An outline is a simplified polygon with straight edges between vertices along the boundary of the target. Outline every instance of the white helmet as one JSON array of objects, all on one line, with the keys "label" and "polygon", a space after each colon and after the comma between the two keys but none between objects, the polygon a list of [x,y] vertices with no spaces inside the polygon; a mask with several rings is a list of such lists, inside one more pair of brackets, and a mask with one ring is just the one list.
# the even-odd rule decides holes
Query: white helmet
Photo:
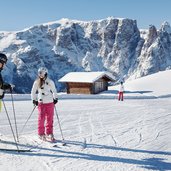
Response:
[{"label": "white helmet", "polygon": [[44,77],[47,76],[48,72],[48,69],[44,67],[40,67],[38,70],[38,74],[40,77]]}]

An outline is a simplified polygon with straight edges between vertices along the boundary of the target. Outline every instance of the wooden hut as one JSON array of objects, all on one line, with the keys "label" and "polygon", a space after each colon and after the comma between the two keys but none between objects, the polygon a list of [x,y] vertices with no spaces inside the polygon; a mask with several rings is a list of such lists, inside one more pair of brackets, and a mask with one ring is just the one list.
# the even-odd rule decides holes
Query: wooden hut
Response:
[{"label": "wooden hut", "polygon": [[108,90],[108,84],[109,80],[111,82],[115,81],[113,76],[110,73],[106,72],[70,72],[60,79],[57,81],[66,83],[67,93],[70,94],[96,94],[103,91]]}]

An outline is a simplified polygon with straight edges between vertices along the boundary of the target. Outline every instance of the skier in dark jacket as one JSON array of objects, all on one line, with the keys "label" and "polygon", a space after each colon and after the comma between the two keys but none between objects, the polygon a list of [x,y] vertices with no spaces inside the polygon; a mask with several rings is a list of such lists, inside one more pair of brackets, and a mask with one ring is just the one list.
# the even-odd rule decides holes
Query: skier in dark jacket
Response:
[{"label": "skier in dark jacket", "polygon": [[10,84],[4,82],[2,77],[1,72],[3,69],[7,61],[7,56],[5,54],[1,53],[0,54],[0,99],[3,99],[4,97],[5,90],[9,90],[12,91],[12,88]]}]

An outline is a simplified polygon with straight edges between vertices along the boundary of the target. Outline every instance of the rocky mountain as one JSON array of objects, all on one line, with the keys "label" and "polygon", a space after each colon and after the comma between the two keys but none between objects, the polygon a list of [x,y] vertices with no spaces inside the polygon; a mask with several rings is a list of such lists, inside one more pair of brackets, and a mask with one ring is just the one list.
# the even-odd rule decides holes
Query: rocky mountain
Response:
[{"label": "rocky mountain", "polygon": [[158,31],[153,25],[150,25],[148,30],[138,30],[136,20],[121,18],[115,18],[111,17],[103,20],[93,21],[86,22],[66,19],[62,19],[58,21],[34,26],[21,31],[13,32],[0,32],[0,52],[7,54],[9,60],[6,67],[3,72],[3,75],[6,81],[16,85],[15,91],[19,93],[29,93],[33,83],[37,75],[37,70],[40,66],[44,66],[48,68],[50,77],[55,81],[58,91],[63,90],[63,85],[58,83],[58,79],[70,71],[100,71],[104,70],[109,71],[115,75],[116,80],[125,79],[133,79],[154,73],[162,70],[171,69],[171,28],[168,22],[164,22]]}]

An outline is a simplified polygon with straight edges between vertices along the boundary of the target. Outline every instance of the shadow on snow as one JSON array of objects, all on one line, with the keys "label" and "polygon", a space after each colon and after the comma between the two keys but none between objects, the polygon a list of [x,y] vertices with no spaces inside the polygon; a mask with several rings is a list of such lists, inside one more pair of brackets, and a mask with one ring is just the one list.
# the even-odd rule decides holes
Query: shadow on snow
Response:
[{"label": "shadow on snow", "polygon": [[[30,145],[18,144],[19,147],[26,148],[34,149],[35,148],[42,151],[40,152],[42,153],[34,152],[27,152],[23,153],[2,151],[1,153],[12,153],[16,155],[20,155],[44,157],[63,158],[80,159],[96,161],[109,162],[115,162],[138,165],[143,168],[155,170],[162,170],[164,171],[171,170],[171,163],[165,162],[164,160],[166,159],[162,158],[147,158],[140,160],[127,158],[123,158],[107,156],[96,155],[89,153],[84,153],[84,150],[79,150],[82,148],[78,148],[79,152],[73,151],[67,151],[67,149],[57,148],[50,147],[48,148],[44,147],[40,147],[36,145]],[[157,151],[153,151],[137,149],[132,149],[128,148],[118,147],[89,143],[90,144],[86,144],[86,149],[96,149],[94,148],[108,150],[129,152],[142,153],[161,155],[167,156],[167,155],[171,156],[171,152]],[[74,141],[66,140],[67,146],[76,146],[83,147],[83,142],[78,141]],[[1,141],[1,143],[3,143],[11,145],[15,145],[15,143],[14,142],[6,141]],[[46,153],[46,151],[49,152],[53,152],[53,154],[50,154]],[[54,152],[57,152],[62,154],[54,154]],[[45,151],[45,152],[41,152],[44,151]]]}]

